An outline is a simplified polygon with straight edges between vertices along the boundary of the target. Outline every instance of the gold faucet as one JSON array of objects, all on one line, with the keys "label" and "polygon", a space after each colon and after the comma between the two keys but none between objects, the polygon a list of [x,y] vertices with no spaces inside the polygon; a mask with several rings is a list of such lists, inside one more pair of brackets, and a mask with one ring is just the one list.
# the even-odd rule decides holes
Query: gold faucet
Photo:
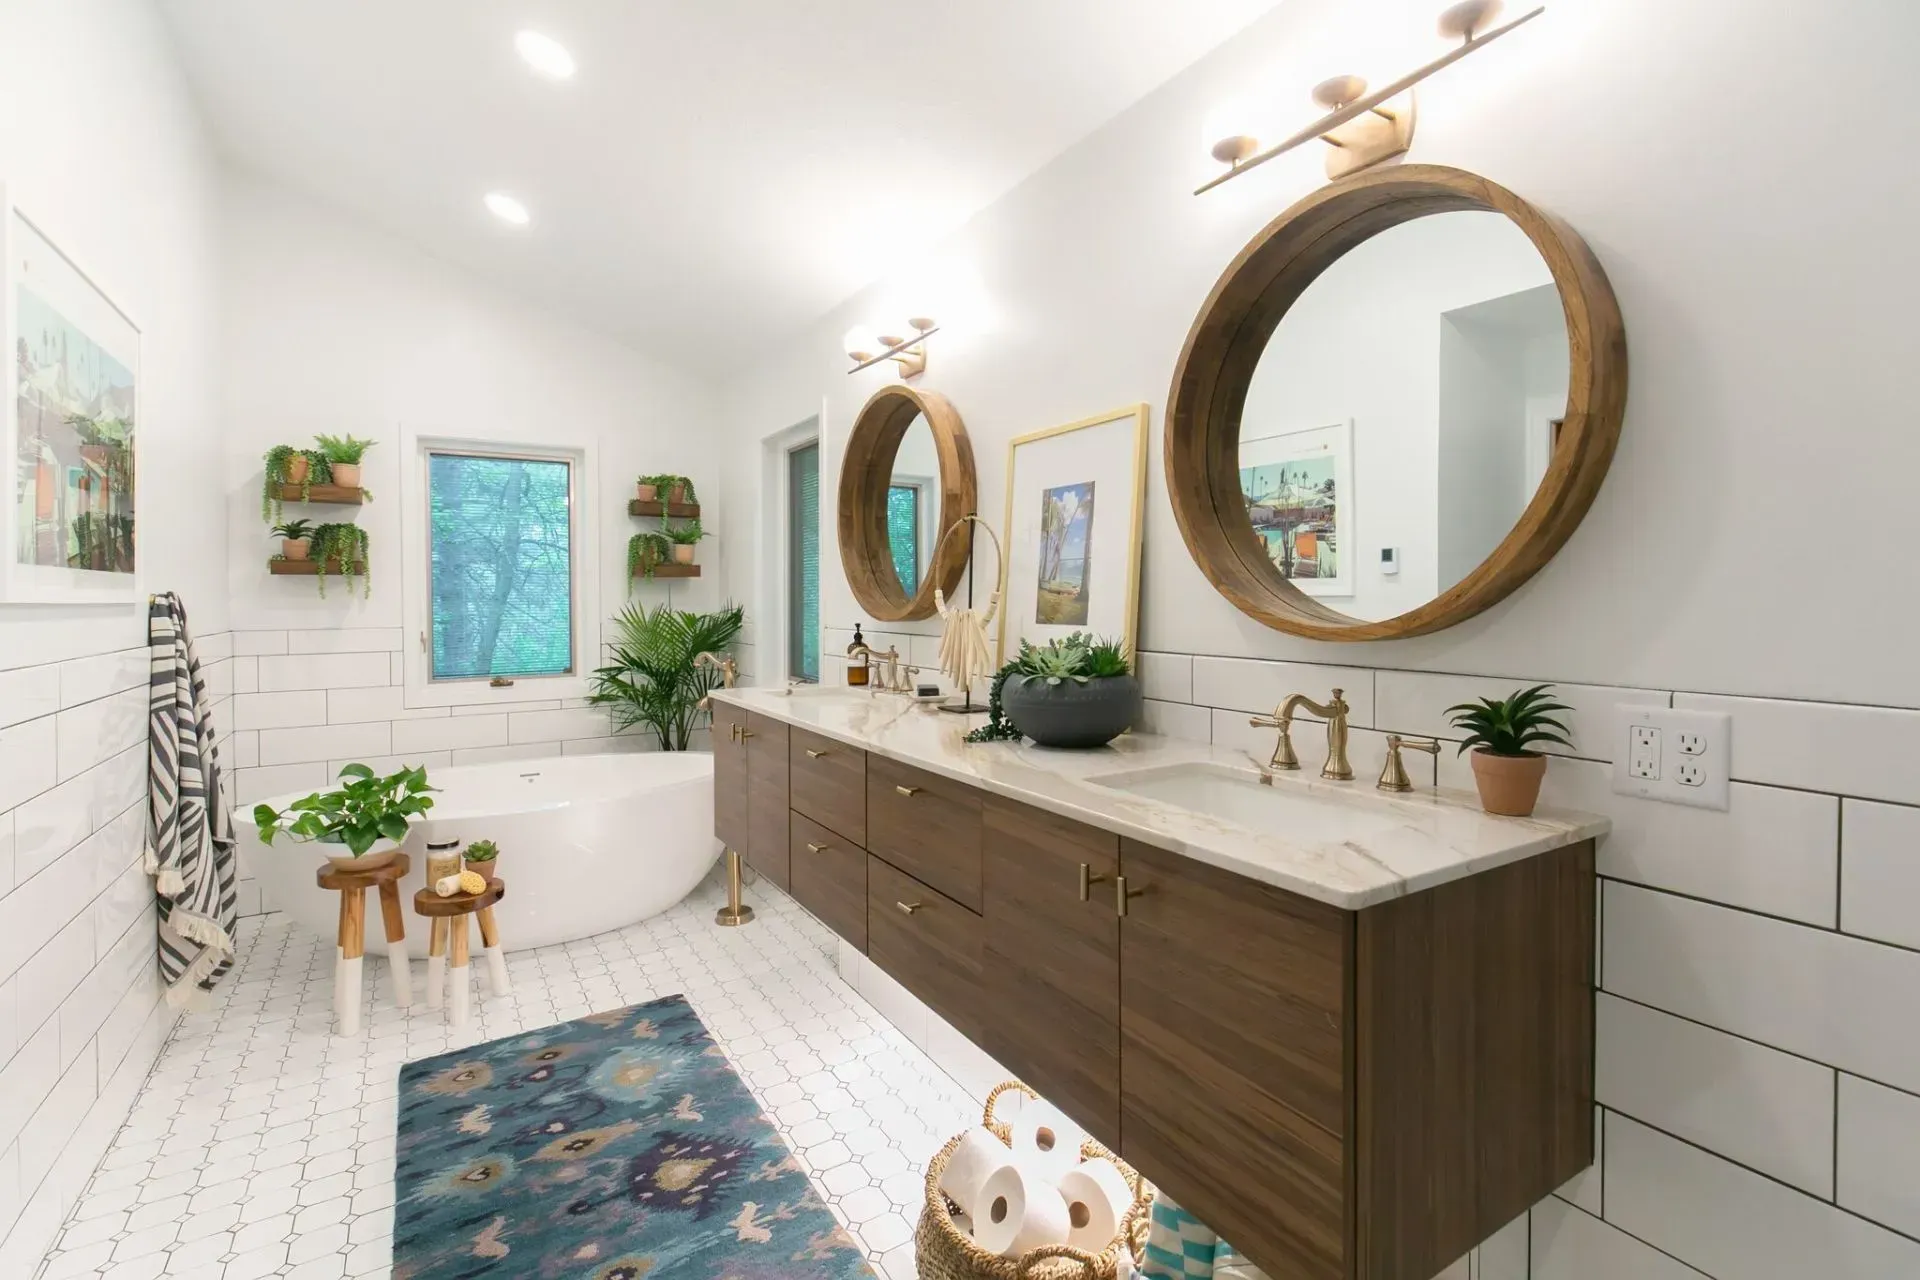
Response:
[{"label": "gold faucet", "polygon": [[[704,651],[693,658],[693,664],[696,668],[703,665],[712,666],[720,672],[724,688],[734,688],[738,677],[738,661],[731,655],[721,655],[711,651]],[[702,709],[711,709],[711,700],[710,695],[701,699],[698,705]]]},{"label": "gold faucet", "polygon": [[1387,755],[1377,786],[1381,790],[1404,793],[1415,789],[1405,769],[1401,754],[1402,749],[1416,750],[1433,755],[1437,759],[1441,747],[1437,740],[1430,739],[1412,740],[1393,733],[1386,737]]},{"label": "gold faucet", "polygon": [[1276,728],[1279,736],[1269,766],[1276,770],[1297,770],[1300,766],[1290,738],[1291,725],[1296,710],[1303,708],[1326,721],[1328,734],[1328,756],[1320,776],[1333,780],[1350,780],[1354,776],[1347,755],[1349,705],[1344,701],[1342,688],[1334,688],[1328,704],[1317,704],[1301,693],[1290,694],[1278,707],[1272,717],[1252,717],[1249,722],[1252,726]]}]

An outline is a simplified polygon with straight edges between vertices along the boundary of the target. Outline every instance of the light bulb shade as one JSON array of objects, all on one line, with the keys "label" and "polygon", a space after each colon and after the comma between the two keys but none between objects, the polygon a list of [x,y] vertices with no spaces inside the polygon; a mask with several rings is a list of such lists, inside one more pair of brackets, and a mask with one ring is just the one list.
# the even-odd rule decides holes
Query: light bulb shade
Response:
[{"label": "light bulb shade", "polygon": [[1437,17],[1438,32],[1445,38],[1457,40],[1470,39],[1493,25],[1499,17],[1503,6],[1502,0],[1459,0],[1444,5]]},{"label": "light bulb shade", "polygon": [[1237,103],[1218,107],[1206,117],[1202,127],[1202,141],[1211,156],[1220,163],[1237,164],[1258,150],[1258,141],[1244,108]]},{"label": "light bulb shade", "polygon": [[530,221],[530,212],[524,203],[507,193],[495,191],[487,194],[484,198],[485,207],[500,220],[514,226],[527,226]]},{"label": "light bulb shade", "polygon": [[522,59],[536,72],[551,79],[560,80],[571,78],[576,70],[575,62],[569,51],[553,38],[532,30],[522,30],[515,35],[515,47]]},{"label": "light bulb shade", "polygon": [[871,330],[865,326],[857,325],[848,330],[843,337],[843,346],[846,354],[852,359],[858,362],[869,360],[883,348]]}]

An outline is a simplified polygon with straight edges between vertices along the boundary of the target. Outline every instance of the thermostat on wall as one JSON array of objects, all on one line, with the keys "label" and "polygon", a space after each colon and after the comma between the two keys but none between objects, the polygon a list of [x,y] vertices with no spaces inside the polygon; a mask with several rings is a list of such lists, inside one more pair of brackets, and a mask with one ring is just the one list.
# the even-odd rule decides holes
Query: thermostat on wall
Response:
[{"label": "thermostat on wall", "polygon": [[1396,575],[1399,571],[1399,562],[1398,549],[1394,547],[1383,547],[1380,551],[1380,565],[1381,573],[1387,576]]}]

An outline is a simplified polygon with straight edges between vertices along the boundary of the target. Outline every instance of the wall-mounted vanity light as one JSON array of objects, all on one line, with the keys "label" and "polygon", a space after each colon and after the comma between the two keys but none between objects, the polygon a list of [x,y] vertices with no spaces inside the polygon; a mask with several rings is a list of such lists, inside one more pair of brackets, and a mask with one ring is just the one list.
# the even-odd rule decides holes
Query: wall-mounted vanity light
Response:
[{"label": "wall-mounted vanity light", "polygon": [[1195,189],[1199,195],[1317,137],[1328,144],[1327,176],[1336,180],[1408,151],[1416,122],[1412,88],[1429,76],[1545,12],[1542,5],[1509,22],[1495,26],[1503,0],[1464,0],[1448,5],[1438,17],[1440,35],[1460,42],[1456,47],[1385,86],[1373,91],[1361,76],[1337,75],[1316,85],[1312,99],[1328,113],[1280,143],[1262,151],[1255,136],[1238,127],[1218,133],[1210,145],[1211,155],[1229,168]]},{"label": "wall-mounted vanity light", "polygon": [[854,363],[848,373],[855,373],[886,360],[892,360],[899,364],[902,379],[911,379],[924,373],[927,361],[925,339],[938,331],[935,321],[924,316],[907,319],[907,324],[915,333],[910,337],[902,337],[896,332],[877,333],[865,326],[856,326],[848,331],[843,339],[845,352]]}]

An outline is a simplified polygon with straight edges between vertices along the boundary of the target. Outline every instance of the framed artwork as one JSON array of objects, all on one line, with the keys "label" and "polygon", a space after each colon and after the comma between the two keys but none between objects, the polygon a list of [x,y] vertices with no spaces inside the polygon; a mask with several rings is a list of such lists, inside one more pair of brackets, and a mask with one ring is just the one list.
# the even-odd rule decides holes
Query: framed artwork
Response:
[{"label": "framed artwork", "polygon": [[1333,426],[1241,439],[1239,453],[1241,489],[1250,521],[1278,571],[1306,594],[1319,597],[1351,596],[1354,591],[1353,553],[1358,549],[1353,526],[1353,425],[1351,420]]},{"label": "framed artwork", "polygon": [[1005,524],[1008,567],[1000,614],[1000,662],[1024,639],[1041,644],[1081,631],[1119,640],[1130,655],[1135,651],[1144,492],[1146,475],[1147,406],[1143,404],[1017,437],[1009,445]]},{"label": "framed artwork", "polygon": [[133,322],[0,191],[0,338],[4,338],[4,455],[8,480],[6,539],[0,554],[0,602],[120,604],[137,600],[136,459],[140,332]]}]

